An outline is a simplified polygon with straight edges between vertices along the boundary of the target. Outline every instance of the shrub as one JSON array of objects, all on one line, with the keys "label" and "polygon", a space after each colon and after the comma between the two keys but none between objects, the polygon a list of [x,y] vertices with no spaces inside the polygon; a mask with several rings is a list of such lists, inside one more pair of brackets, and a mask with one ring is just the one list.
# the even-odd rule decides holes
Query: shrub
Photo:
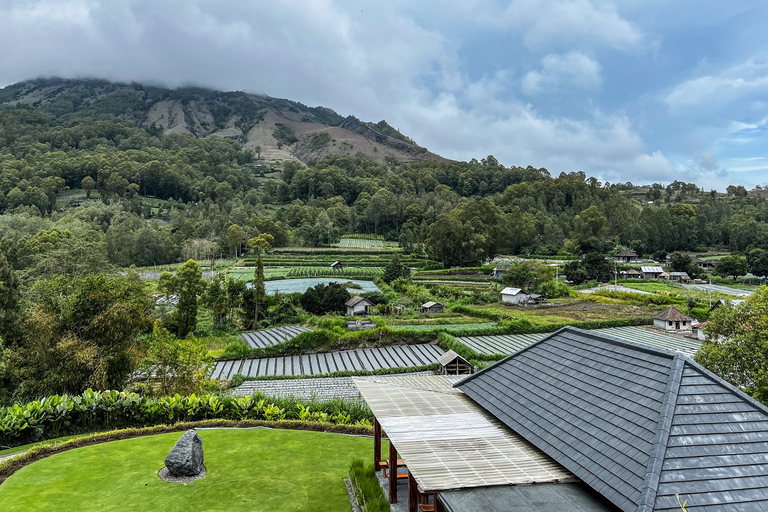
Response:
[{"label": "shrub", "polygon": [[350,476],[358,501],[363,511],[368,512],[381,512],[390,511],[390,505],[378,481],[373,464],[367,464],[361,459],[354,459],[350,465]]}]

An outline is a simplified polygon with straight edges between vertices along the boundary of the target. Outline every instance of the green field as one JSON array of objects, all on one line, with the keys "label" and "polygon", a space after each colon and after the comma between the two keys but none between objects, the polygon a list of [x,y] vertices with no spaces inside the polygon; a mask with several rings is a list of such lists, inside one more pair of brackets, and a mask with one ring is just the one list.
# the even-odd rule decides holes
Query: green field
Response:
[{"label": "green field", "polygon": [[124,512],[160,510],[171,512],[179,511],[303,511],[334,512],[351,508],[342,478],[346,476],[352,459],[372,457],[373,439],[304,431],[251,429],[199,430],[204,445],[207,477],[186,484],[163,482],[156,474],[163,466],[164,458],[179,437],[179,433],[165,434],[112,442],[66,451],[38,461],[18,471],[0,486],[0,502],[3,512],[55,511],[60,512],[98,512],[115,509]]},{"label": "green field", "polygon": [[384,269],[379,267],[366,267],[362,268],[346,267],[340,270],[335,270],[329,267],[301,267],[289,269],[287,276],[290,277],[337,277],[367,279],[373,279],[384,274]]},{"label": "green field", "polygon": [[334,244],[335,247],[361,249],[384,249],[384,241],[375,239],[353,238],[343,238],[336,244]]},{"label": "green field", "polygon": [[[254,268],[232,268],[227,271],[227,277],[240,280],[251,281],[254,279]],[[264,273],[265,279],[279,279],[286,278],[291,269],[287,268],[274,268],[264,267]]]},{"label": "green field", "polygon": [[470,323],[448,324],[417,324],[405,325],[401,324],[393,325],[388,325],[387,328],[394,331],[409,330],[422,332],[435,331],[439,331],[455,333],[465,331],[473,331],[493,328],[497,326],[497,322],[485,322],[481,323]]}]

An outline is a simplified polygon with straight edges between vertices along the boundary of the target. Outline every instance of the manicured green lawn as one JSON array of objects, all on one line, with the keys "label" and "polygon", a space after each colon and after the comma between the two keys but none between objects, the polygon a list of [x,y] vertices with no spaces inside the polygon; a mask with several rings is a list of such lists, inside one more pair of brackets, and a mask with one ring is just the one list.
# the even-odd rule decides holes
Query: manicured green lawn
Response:
[{"label": "manicured green lawn", "polygon": [[71,450],[46,458],[21,469],[0,486],[0,510],[7,512],[19,511],[98,512],[106,511],[139,512],[156,510],[165,512],[184,511],[342,511],[351,510],[342,478],[347,476],[350,460],[357,457],[370,458],[374,440],[368,438],[302,431],[251,429],[199,430],[205,452],[206,478],[186,484],[161,481],[155,473],[163,467],[164,458],[181,434],[175,433],[118,441]]}]

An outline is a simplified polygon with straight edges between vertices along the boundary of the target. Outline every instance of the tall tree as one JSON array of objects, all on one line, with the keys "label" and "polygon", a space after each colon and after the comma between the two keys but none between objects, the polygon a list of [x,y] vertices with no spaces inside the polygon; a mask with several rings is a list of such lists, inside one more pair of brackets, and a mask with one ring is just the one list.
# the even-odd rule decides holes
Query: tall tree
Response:
[{"label": "tall tree", "polygon": [[160,396],[168,396],[176,394],[188,395],[200,391],[209,378],[212,363],[212,359],[204,343],[200,340],[191,335],[186,338],[178,338],[166,330],[155,327],[149,339],[149,345],[146,357],[141,366],[143,371],[157,380],[159,389],[156,390]]},{"label": "tall tree", "polygon": [[697,362],[734,385],[741,388],[763,403],[768,403],[768,286],[762,286],[742,303],[737,306],[730,304],[715,310],[707,325],[706,338],[700,349],[694,357]]},{"label": "tall tree", "polygon": [[178,325],[178,333],[182,337],[195,330],[197,325],[198,299],[205,292],[206,283],[202,278],[202,271],[194,260],[189,260],[178,268],[175,275],[165,272],[160,276],[159,289],[162,293],[178,295],[178,301],[176,311],[176,318]]},{"label": "tall tree", "polygon": [[16,273],[12,268],[8,260],[4,251],[0,249],[0,337],[4,338],[8,344],[14,345],[20,341],[23,333],[23,313],[21,299],[20,282]]},{"label": "tall tree", "polygon": [[227,246],[234,249],[234,254],[236,260],[238,256],[238,251],[242,244],[245,237],[245,233],[243,229],[238,224],[233,224],[227,229],[226,238]]},{"label": "tall tree", "polygon": [[274,241],[274,237],[271,234],[263,233],[253,238],[248,241],[248,246],[257,253],[256,267],[254,273],[253,288],[254,286],[254,313],[253,328],[255,331],[258,327],[259,307],[265,303],[266,292],[264,282],[264,277],[262,253],[268,251]]},{"label": "tall tree", "polygon": [[81,180],[81,188],[86,191],[86,198],[90,200],[92,190],[96,187],[96,183],[91,176],[87,176]]}]

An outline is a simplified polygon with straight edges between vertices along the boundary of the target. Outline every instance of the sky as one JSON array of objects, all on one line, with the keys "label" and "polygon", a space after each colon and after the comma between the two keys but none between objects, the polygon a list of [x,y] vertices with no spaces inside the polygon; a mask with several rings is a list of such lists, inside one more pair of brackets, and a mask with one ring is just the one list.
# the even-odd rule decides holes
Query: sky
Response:
[{"label": "sky", "polygon": [[768,3],[763,0],[416,0],[281,0],[263,1],[191,0],[0,0],[0,87],[39,76],[94,77],[171,86],[193,85],[266,94],[332,108],[339,113],[374,122],[384,119],[423,146],[447,158],[466,160],[493,155],[504,165],[546,167],[553,176],[579,170],[608,182],[668,183],[676,179],[723,191],[728,184],[768,185]]}]

